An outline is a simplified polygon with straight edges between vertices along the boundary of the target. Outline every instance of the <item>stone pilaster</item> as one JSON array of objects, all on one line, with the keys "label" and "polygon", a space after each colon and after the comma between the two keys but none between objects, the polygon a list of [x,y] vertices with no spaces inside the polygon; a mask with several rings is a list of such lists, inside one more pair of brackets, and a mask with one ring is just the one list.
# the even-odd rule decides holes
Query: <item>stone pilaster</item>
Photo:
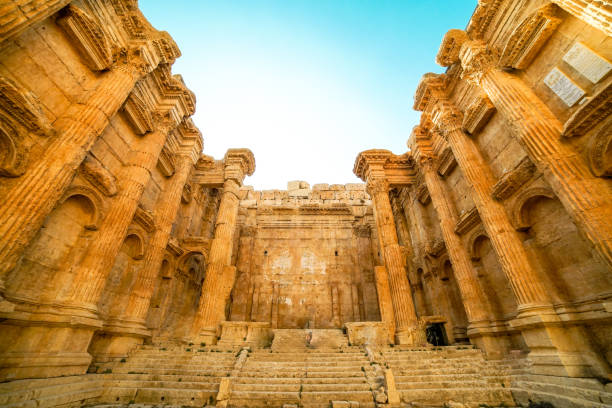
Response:
[{"label": "stone pilaster", "polygon": [[542,173],[576,224],[608,265],[612,268],[612,224],[609,220],[612,215],[612,202],[609,198],[612,192],[605,180],[594,176],[581,156],[570,145],[562,143],[561,138],[563,127],[561,123],[550,110],[520,78],[495,67],[491,56],[482,42],[467,41],[462,45],[459,55],[465,77],[479,85],[487,95],[495,107],[504,117],[511,133],[521,144],[532,161]]},{"label": "stone pilaster", "polygon": [[229,270],[236,267],[231,266],[231,260],[239,203],[238,191],[245,176],[254,173],[254,158],[249,149],[229,149],[225,157],[225,180],[218,214],[216,222],[214,236],[209,254],[208,265],[199,305],[194,324],[193,331],[198,341],[209,343],[216,341],[217,331],[220,322],[225,319],[224,312],[226,299],[229,295],[227,288],[231,289],[232,285],[224,281],[225,278],[230,278],[236,274]]},{"label": "stone pilaster", "polygon": [[155,67],[142,57],[143,48],[129,52],[129,58],[113,67],[110,71],[103,74],[98,86],[69,107],[53,124],[57,136],[49,146],[47,151],[55,154],[44,154],[22,175],[19,182],[5,195],[11,199],[3,200],[0,204],[0,282],[4,281],[4,276],[14,267],[20,255],[40,228],[43,222],[72,180],[75,171],[80,164],[98,136],[108,124],[110,119],[124,102],[137,80]]}]

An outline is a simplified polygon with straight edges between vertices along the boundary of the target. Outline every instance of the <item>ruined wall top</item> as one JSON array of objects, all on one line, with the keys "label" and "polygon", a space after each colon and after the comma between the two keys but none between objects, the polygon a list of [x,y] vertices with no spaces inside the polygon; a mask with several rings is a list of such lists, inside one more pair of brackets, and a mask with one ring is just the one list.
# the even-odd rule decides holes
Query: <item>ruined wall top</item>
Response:
[{"label": "ruined wall top", "polygon": [[287,190],[267,190],[257,191],[251,186],[243,186],[240,191],[241,206],[254,208],[266,206],[288,206],[292,207],[311,206],[334,207],[339,206],[343,207],[350,206],[371,206],[370,195],[365,191],[366,187],[364,183],[332,184],[315,184],[311,187],[306,181],[290,181],[287,186]]}]

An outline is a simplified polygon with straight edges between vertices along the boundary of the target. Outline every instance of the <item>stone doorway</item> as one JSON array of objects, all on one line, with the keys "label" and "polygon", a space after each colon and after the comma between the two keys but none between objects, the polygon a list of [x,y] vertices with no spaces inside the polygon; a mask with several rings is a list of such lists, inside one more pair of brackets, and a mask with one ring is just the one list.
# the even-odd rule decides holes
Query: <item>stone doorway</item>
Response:
[{"label": "stone doorway", "polygon": [[428,343],[429,343],[435,346],[449,346],[448,340],[444,326],[444,323],[432,323],[426,326],[426,336]]}]

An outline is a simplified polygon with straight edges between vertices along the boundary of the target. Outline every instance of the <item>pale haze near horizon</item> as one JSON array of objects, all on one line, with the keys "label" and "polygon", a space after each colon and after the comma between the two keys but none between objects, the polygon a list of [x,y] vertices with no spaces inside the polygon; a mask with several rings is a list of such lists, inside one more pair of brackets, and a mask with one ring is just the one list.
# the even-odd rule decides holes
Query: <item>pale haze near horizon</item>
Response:
[{"label": "pale haze near horizon", "polygon": [[228,148],[247,147],[253,151],[256,161],[256,172],[244,182],[258,189],[285,189],[289,180],[303,180],[312,183],[340,184],[360,182],[352,172],[354,161],[360,151],[375,148],[389,149],[398,155],[407,151],[406,141],[420,114],[412,110],[414,90],[425,72],[444,72],[434,61],[442,38],[448,29],[465,27],[476,5],[476,0],[393,1],[389,0],[301,0],[267,1],[262,0],[188,1],[141,0],[138,5],[156,29],[169,31],[183,53],[173,66],[173,73],[181,74],[186,84],[196,95],[196,113],[192,118],[204,136],[204,153],[220,159]]}]

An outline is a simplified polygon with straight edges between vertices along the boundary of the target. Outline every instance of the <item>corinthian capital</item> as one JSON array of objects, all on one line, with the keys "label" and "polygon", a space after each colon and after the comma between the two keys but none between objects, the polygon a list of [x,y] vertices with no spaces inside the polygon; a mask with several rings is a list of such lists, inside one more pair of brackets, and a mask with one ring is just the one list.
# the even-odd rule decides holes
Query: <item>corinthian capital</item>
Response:
[{"label": "corinthian capital", "polygon": [[490,70],[496,67],[494,59],[490,51],[482,41],[468,41],[463,44],[459,53],[461,64],[463,70],[462,77],[475,84],[479,84],[483,76]]},{"label": "corinthian capital", "polygon": [[428,130],[422,126],[414,126],[409,142],[409,147],[418,165],[425,168],[433,163],[434,154],[430,135]]},{"label": "corinthian capital", "polygon": [[457,109],[453,104],[446,101],[440,101],[436,106],[432,114],[432,118],[437,130],[441,133],[444,138],[447,138],[448,133],[462,129],[463,116],[462,112]]},{"label": "corinthian capital", "polygon": [[376,193],[382,193],[387,194],[389,190],[389,184],[385,178],[379,177],[375,177],[377,178],[372,178],[367,181],[366,188],[367,192],[373,197]]},{"label": "corinthian capital", "polygon": [[224,163],[225,179],[233,179],[240,183],[241,183],[246,175],[252,175],[255,170],[255,159],[253,154],[249,149],[243,148],[238,149],[228,149],[224,158]]},{"label": "corinthian capital", "polygon": [[129,49],[125,48],[121,48],[118,53],[116,64],[112,66],[112,70],[121,71],[125,72],[131,75],[136,79],[142,78],[153,70],[157,65],[157,61],[155,61],[153,57],[144,45],[136,46]]}]

